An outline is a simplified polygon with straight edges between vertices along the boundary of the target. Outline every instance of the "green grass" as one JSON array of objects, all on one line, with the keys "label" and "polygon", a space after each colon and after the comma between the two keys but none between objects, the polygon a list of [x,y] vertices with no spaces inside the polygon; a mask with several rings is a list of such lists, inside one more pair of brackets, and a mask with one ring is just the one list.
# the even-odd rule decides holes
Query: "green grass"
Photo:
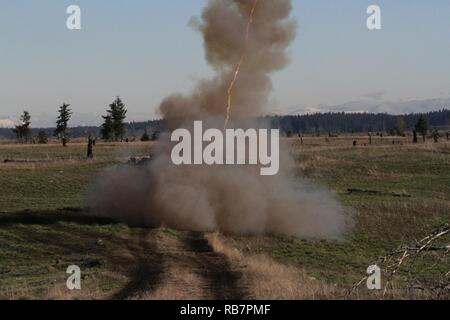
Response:
[{"label": "green grass", "polygon": [[85,160],[85,144],[75,144],[65,148],[58,145],[34,146],[0,146],[0,162],[6,159],[13,160],[26,160],[31,162],[21,163],[0,163],[0,212],[11,212],[25,210],[43,210],[82,206],[84,193],[88,184],[92,181],[92,178],[106,167],[118,163],[123,163],[131,156],[140,156],[148,154],[150,148],[150,144],[100,144],[95,149],[95,161]]},{"label": "green grass", "polygon": [[[136,231],[122,225],[103,220],[84,217],[81,213],[64,210],[64,208],[80,208],[84,206],[84,195],[88,186],[99,172],[108,166],[125,162],[129,156],[142,156],[149,153],[150,144],[100,144],[95,148],[95,161],[85,160],[85,144],[73,144],[66,148],[56,145],[34,146],[0,145],[0,216],[0,299],[59,298],[65,298],[57,290],[64,287],[67,278],[66,267],[73,264],[83,266],[83,282],[85,286],[81,298],[107,298],[127,283],[127,270],[132,259],[132,254],[126,259],[120,254],[129,250],[123,243],[127,241],[131,247],[136,246],[136,251],[140,250],[133,236]],[[2,163],[5,159],[30,161],[24,163],[18,162]],[[68,294],[67,298],[78,298]]]},{"label": "green grass", "polygon": [[[114,287],[123,286],[126,282],[126,277],[110,277],[108,273],[120,272],[128,267],[123,263],[130,263],[125,258],[121,264],[121,259],[114,256],[114,252],[120,252],[123,248],[123,243],[132,232],[128,227],[105,220],[83,217],[75,213],[60,211],[47,211],[43,212],[2,214],[0,218],[0,261],[2,261],[0,271],[0,299],[23,299],[52,297],[51,290],[60,287],[64,284],[68,276],[65,272],[67,267],[74,264],[83,268],[83,284],[88,288],[102,286],[104,295],[108,295]],[[90,298],[89,293],[85,298]],[[113,287],[108,289],[104,286]],[[91,298],[96,298],[95,294]]]},{"label": "green grass", "polygon": [[[127,283],[128,266],[133,262],[133,254],[142,251],[137,235],[141,230],[103,220],[89,218],[63,208],[83,208],[83,198],[87,188],[97,174],[110,165],[125,162],[129,156],[137,156],[149,153],[150,144],[133,144],[100,144],[95,148],[95,161],[85,161],[85,144],[78,144],[63,148],[57,145],[41,146],[16,146],[0,145],[0,159],[30,160],[26,163],[0,163],[0,263],[0,298],[43,298],[58,296],[53,290],[65,284],[67,264],[86,265],[84,298],[109,298]],[[343,203],[353,213],[354,227],[342,242],[310,241],[269,237],[227,237],[231,243],[249,254],[265,253],[284,263],[293,264],[305,269],[309,275],[342,288],[348,288],[364,276],[367,267],[402,244],[421,239],[444,223],[450,223],[450,145],[443,143],[436,145],[380,145],[352,148],[350,139],[328,143],[321,139],[306,139],[304,147],[296,144],[292,152],[297,162],[297,174],[329,187],[336,192]],[[450,271],[449,255],[430,252],[419,260],[406,265],[399,276],[406,283],[413,279],[422,283],[435,283],[446,280],[445,274]],[[387,195],[349,194],[347,188],[357,188],[387,192],[409,193],[410,198],[398,198]],[[450,237],[446,236],[437,244],[450,245]],[[176,235],[176,231],[167,229],[166,232]]]},{"label": "green grass", "polygon": [[[384,256],[403,244],[414,244],[416,240],[422,239],[441,225],[450,222],[450,161],[449,144],[436,146],[378,146],[353,148],[349,147],[331,148],[297,147],[295,154],[300,168],[298,174],[327,185],[337,193],[344,204],[353,211],[355,226],[344,242],[305,241],[294,239],[289,240],[268,238],[264,240],[252,238],[235,237],[236,243],[249,253],[268,253],[278,260],[304,267],[311,276],[344,287],[350,287],[364,277],[367,267],[377,262],[380,256]],[[448,254],[440,254],[428,253],[424,258],[407,265],[403,274],[404,286],[411,280],[427,283],[437,283],[450,280],[446,275],[450,270],[450,259]],[[412,198],[398,198],[383,194],[376,195],[349,193],[348,188],[360,188],[366,190],[376,190],[384,193],[395,192],[408,193]],[[448,235],[437,244],[446,245],[450,243]]]}]

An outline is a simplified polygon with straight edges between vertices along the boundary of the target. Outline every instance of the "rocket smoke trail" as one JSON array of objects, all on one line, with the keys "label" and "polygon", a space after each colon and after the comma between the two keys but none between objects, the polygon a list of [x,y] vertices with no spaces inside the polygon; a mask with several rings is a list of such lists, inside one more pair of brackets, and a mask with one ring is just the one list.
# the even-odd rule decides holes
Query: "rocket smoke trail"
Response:
[{"label": "rocket smoke trail", "polygon": [[175,93],[162,100],[159,109],[161,114],[170,129],[174,129],[188,126],[195,120],[204,120],[213,118],[222,123],[215,126],[223,129],[224,119],[240,122],[244,118],[259,117],[269,111],[269,98],[272,88],[271,74],[284,68],[289,63],[289,54],[288,49],[295,38],[297,23],[289,17],[292,10],[292,0],[209,0],[200,17],[191,20],[191,25],[203,36],[206,59],[209,65],[213,68],[215,75],[210,79],[199,80],[191,93],[186,95]]},{"label": "rocket smoke trail", "polygon": [[[234,75],[227,92],[227,110],[224,128],[225,129],[227,128],[231,113],[232,103],[232,97],[233,89],[238,78],[242,64],[245,58],[245,52],[243,52],[235,70]],[[254,15],[258,2],[258,0],[254,0],[252,8],[249,17],[246,30],[245,45],[247,44],[249,39],[250,29],[254,19]]]}]

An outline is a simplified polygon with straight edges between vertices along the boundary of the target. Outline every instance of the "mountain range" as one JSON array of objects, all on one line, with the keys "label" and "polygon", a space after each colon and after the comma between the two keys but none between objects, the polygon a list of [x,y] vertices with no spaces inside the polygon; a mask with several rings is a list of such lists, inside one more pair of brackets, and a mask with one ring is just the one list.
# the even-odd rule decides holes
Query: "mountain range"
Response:
[{"label": "mountain range", "polygon": [[289,115],[318,113],[335,112],[360,113],[372,113],[376,114],[381,113],[386,113],[396,115],[415,113],[425,113],[438,110],[446,109],[450,109],[450,98],[436,98],[434,99],[404,101],[383,101],[376,99],[366,99],[356,100],[337,105],[321,105],[317,107],[294,107],[287,111]]}]

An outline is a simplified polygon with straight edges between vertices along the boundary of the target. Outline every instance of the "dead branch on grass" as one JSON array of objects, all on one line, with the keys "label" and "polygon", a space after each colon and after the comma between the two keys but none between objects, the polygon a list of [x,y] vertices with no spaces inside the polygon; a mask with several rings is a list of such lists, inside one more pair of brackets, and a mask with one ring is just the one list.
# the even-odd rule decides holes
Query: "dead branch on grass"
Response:
[{"label": "dead branch on grass", "polygon": [[[385,275],[387,279],[383,293],[383,300],[386,296],[390,286],[393,290],[392,283],[396,274],[398,274],[401,268],[407,262],[405,261],[415,259],[421,255],[432,251],[439,252],[443,252],[447,255],[450,251],[450,245],[444,246],[437,246],[433,245],[437,240],[450,233],[450,224],[445,224],[426,237],[412,245],[402,245],[388,254],[380,258],[374,265],[376,265],[383,268]],[[407,289],[425,290],[429,290],[437,293],[438,296],[450,291],[450,283],[442,283],[435,285],[425,285],[417,282],[413,285],[412,285]],[[368,279],[367,275],[349,289],[345,297],[348,297]],[[450,276],[450,271],[444,276],[446,277]]]}]

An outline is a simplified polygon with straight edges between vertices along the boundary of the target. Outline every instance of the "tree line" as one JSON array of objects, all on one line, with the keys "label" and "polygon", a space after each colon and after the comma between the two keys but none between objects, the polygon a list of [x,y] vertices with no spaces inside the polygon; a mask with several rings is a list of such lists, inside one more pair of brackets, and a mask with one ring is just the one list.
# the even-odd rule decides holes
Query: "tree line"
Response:
[{"label": "tree line", "polygon": [[[404,135],[405,132],[419,131],[420,135],[429,129],[448,130],[450,126],[450,110],[446,109],[441,110],[425,113],[414,113],[402,115],[392,115],[385,113],[380,114],[362,113],[322,113],[302,115],[284,116],[271,116],[260,118],[261,123],[269,123],[271,128],[280,129],[284,135],[299,134],[310,134],[314,135],[356,133],[379,133],[395,135]],[[422,130],[426,126],[427,130]]]},{"label": "tree line", "polygon": [[[442,110],[420,114],[392,115],[385,113],[381,114],[359,113],[324,113],[290,116],[270,116],[258,118],[261,125],[268,125],[274,129],[280,129],[281,133],[286,136],[311,134],[312,135],[335,135],[351,133],[404,135],[408,132],[424,137],[430,133],[435,136],[440,131],[450,130],[450,110],[442,109]],[[97,136],[108,142],[135,140],[149,141],[157,139],[160,132],[166,131],[164,120],[126,123],[127,108],[121,98],[117,97],[109,106],[104,116],[102,116],[103,124],[99,127],[81,127],[69,128],[69,122],[72,115],[70,105],[65,103],[59,107],[56,123],[56,129],[31,130],[31,116],[28,111],[24,111],[20,119],[21,123],[12,131],[20,143],[46,143],[51,135],[55,136],[63,145],[67,145],[71,137],[76,138],[85,137],[89,135]],[[7,129],[0,129],[0,135],[5,135]]]},{"label": "tree line", "polygon": [[[125,123],[127,111],[125,105],[119,96],[109,105],[109,109],[106,110],[106,115],[102,117],[104,121],[100,131],[101,138],[106,141],[123,141],[126,130],[126,125]],[[48,142],[49,136],[47,130],[40,130],[37,135],[37,142],[33,134],[31,124],[31,116],[29,111],[24,110],[20,118],[20,124],[14,127],[13,132],[20,143],[35,143],[44,144]],[[57,138],[65,148],[70,140],[69,122],[73,113],[70,108],[70,104],[63,103],[58,110],[58,115],[56,121],[56,127],[53,131],[53,136]]]}]

